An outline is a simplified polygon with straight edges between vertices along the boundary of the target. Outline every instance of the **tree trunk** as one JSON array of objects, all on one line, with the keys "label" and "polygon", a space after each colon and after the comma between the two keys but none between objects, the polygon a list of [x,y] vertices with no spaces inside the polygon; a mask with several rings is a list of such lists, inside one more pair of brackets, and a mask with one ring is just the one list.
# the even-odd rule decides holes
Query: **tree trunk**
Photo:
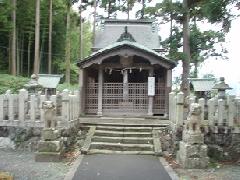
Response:
[{"label": "tree trunk", "polygon": [[[173,28],[172,30],[173,26],[173,19],[172,6],[172,0],[170,0],[170,4],[171,8],[170,13],[170,38],[172,42],[172,40]],[[170,43],[171,43],[171,42],[170,41]]]},{"label": "tree trunk", "polygon": [[82,30],[83,32],[82,21],[82,14],[81,3],[79,9],[80,18],[79,33],[80,34],[79,37],[79,58],[81,61],[83,54],[83,49],[82,51],[83,48],[82,46],[83,42],[82,44],[83,38],[82,37],[83,33]]},{"label": "tree trunk", "polygon": [[12,50],[12,36],[11,38],[12,33],[13,32],[9,33],[9,37],[8,52],[8,60],[9,64],[8,69],[8,71],[11,75],[12,62],[12,58],[11,60],[12,56],[11,54]]},{"label": "tree trunk", "polygon": [[24,58],[24,49],[25,37],[24,32],[22,36],[21,49],[20,64],[20,74],[23,74],[23,70]]},{"label": "tree trunk", "polygon": [[141,15],[141,19],[144,19],[145,9],[145,0],[142,0],[142,6]]},{"label": "tree trunk", "polygon": [[37,74],[39,73],[39,71],[40,59],[39,61],[40,55],[39,51],[40,45],[39,43],[40,39],[40,0],[36,0],[36,4],[35,25],[35,46],[34,63],[34,73]]},{"label": "tree trunk", "polygon": [[29,34],[28,41],[28,66],[27,64],[28,70],[28,77],[30,77],[30,69],[31,63],[30,65],[31,53],[31,40],[32,36],[33,35]]},{"label": "tree trunk", "polygon": [[108,6],[108,19],[110,19],[110,15],[111,7],[111,1],[109,1]]},{"label": "tree trunk", "polygon": [[190,91],[189,86],[189,80],[190,64],[190,57],[191,59],[190,52],[190,38],[189,21],[189,10],[187,0],[183,0],[183,5],[185,13],[184,12],[183,21],[183,48],[184,58],[182,62],[183,69],[182,80],[181,89],[184,94],[185,97],[189,95]]},{"label": "tree trunk", "polygon": [[49,34],[48,41],[48,74],[51,74],[52,70],[52,11],[53,1],[51,0],[49,0],[49,32],[48,36]]},{"label": "tree trunk", "polygon": [[67,13],[67,17],[66,32],[66,45],[65,49],[66,47],[65,56],[66,70],[65,81],[66,83],[70,83],[70,62],[71,64],[70,59],[70,16],[71,0],[68,5]]},{"label": "tree trunk", "polygon": [[94,0],[94,14],[93,27],[93,34],[92,43],[94,46],[95,38],[96,24],[96,16],[97,4],[97,0]]},{"label": "tree trunk", "polygon": [[45,69],[47,69],[42,67],[44,63],[41,63],[43,59],[44,54],[43,56],[44,49],[45,45],[44,47],[45,43],[45,38],[46,30],[44,27],[41,38],[40,50],[39,65],[39,71],[41,72]]},{"label": "tree trunk", "polygon": [[130,18],[130,7],[129,0],[127,2],[127,20],[131,19]]},{"label": "tree trunk", "polygon": [[16,35],[17,39],[16,37],[16,75],[18,76],[19,75],[20,67],[20,51],[21,45],[20,47],[21,38],[21,34],[20,36],[18,32]]},{"label": "tree trunk", "polygon": [[12,26],[13,24],[12,31],[12,35],[11,50],[11,74],[15,76],[16,76],[16,0],[12,0],[13,11],[12,12]]}]

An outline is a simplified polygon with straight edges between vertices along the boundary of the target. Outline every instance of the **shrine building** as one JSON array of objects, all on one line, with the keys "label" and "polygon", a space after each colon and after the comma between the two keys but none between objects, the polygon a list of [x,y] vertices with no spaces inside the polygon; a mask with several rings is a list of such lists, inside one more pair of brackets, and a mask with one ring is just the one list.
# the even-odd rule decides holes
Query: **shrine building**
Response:
[{"label": "shrine building", "polygon": [[170,93],[172,84],[172,70],[176,65],[176,63],[160,55],[160,40],[156,29],[152,21],[146,20],[106,20],[101,28],[96,32],[95,41],[92,49],[94,53],[77,63],[79,70],[80,99],[81,105],[80,104],[81,113],[87,115],[110,116],[116,115],[121,116],[168,116],[168,94]]}]

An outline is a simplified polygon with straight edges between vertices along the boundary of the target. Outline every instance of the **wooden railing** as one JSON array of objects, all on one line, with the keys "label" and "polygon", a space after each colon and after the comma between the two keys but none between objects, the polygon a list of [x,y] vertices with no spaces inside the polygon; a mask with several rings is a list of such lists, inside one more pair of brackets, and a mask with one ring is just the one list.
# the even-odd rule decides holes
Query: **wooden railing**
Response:
[{"label": "wooden railing", "polygon": [[[103,112],[108,114],[111,113],[124,113],[128,114],[130,113],[143,114],[147,114],[148,108],[148,100],[147,83],[128,83],[128,89],[127,100],[123,93],[123,83],[103,83],[103,94],[102,96],[103,100],[102,109],[103,107]],[[86,92],[85,103],[86,101],[85,109],[86,113],[95,114],[97,113],[98,105],[98,83],[88,83],[86,88]],[[166,109],[166,89],[163,84],[156,84],[156,94],[154,97],[154,103],[153,110],[155,114],[165,113]]]}]

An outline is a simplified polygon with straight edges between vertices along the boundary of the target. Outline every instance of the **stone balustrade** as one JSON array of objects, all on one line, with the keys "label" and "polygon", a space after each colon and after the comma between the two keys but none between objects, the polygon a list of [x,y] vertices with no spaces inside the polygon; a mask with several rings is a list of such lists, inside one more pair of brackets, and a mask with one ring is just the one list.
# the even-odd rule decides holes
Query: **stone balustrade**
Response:
[{"label": "stone balustrade", "polygon": [[[222,127],[226,127],[231,129],[236,133],[240,133],[240,99],[236,98],[236,97],[231,95],[227,95],[225,99],[218,99],[218,97],[214,97],[208,100],[202,99],[204,98],[198,99],[195,98],[197,97],[192,97],[188,98],[187,103],[188,105],[193,103],[196,102],[201,106],[202,110],[200,117],[202,126],[207,127],[216,127],[214,128]],[[184,107],[184,96],[182,92],[177,93],[173,92],[172,91],[169,95],[169,117],[170,123],[172,128],[175,129],[178,127],[183,126],[187,118],[188,110],[186,104]]]},{"label": "stone balustrade", "polygon": [[4,94],[0,95],[0,126],[9,126],[32,127],[44,127],[44,110],[42,106],[42,103],[47,100],[51,101],[55,104],[56,108],[57,121],[58,127],[67,127],[74,126],[75,122],[77,122],[80,114],[79,107],[80,100],[78,91],[71,92],[66,89],[62,92],[55,95],[52,95],[49,97],[39,94],[30,94],[26,89],[21,89],[18,94],[12,94],[9,90]]}]

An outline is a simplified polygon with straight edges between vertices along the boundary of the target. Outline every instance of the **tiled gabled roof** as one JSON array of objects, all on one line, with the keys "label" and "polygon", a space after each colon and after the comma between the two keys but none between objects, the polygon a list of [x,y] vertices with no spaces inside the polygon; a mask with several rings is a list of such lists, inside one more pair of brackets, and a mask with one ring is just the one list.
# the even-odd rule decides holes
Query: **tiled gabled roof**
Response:
[{"label": "tiled gabled roof", "polygon": [[80,66],[81,66],[86,63],[94,59],[103,54],[108,53],[115,50],[116,49],[126,46],[132,48],[139,50],[155,57],[161,61],[168,64],[173,68],[176,66],[176,62],[173,61],[166,58],[162,56],[158,53],[157,52],[142,45],[136,42],[124,41],[120,41],[122,42],[116,42],[108,46],[97,51],[93,53],[89,56],[81,61],[78,61],[77,65]]},{"label": "tiled gabled roof", "polygon": [[154,21],[146,20],[128,20],[130,21],[124,20],[105,20],[105,22],[102,29],[98,30],[96,33],[95,38],[95,42],[93,46],[93,50],[98,50],[116,42],[124,31],[124,29],[127,25],[128,31],[136,42],[145,46],[150,49],[160,49],[160,40],[157,31],[152,24],[153,22]]}]

